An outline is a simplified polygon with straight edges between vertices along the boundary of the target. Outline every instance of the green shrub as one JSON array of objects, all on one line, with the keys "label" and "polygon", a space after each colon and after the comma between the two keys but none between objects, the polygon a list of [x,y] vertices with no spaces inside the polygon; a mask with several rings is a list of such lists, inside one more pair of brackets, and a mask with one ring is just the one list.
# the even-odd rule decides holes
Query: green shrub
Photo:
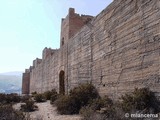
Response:
[{"label": "green shrub", "polygon": [[35,94],[34,99],[36,102],[45,102],[46,100],[44,95],[42,94]]},{"label": "green shrub", "polygon": [[99,97],[99,95],[95,87],[91,84],[90,84],[86,83],[88,84],[84,84],[77,86],[79,87],[76,87],[72,90],[71,90],[69,95],[67,96],[62,96],[58,98],[55,102],[55,103],[57,107],[58,112],[61,114],[76,114],[80,112],[78,111],[82,108],[80,107],[86,106],[89,102],[90,100],[95,99]]},{"label": "green shrub", "polygon": [[57,100],[58,96],[58,94],[55,94],[51,96],[50,103],[52,104]]},{"label": "green shrub", "polygon": [[81,117],[82,115],[82,120],[105,120],[109,118],[113,118],[115,115],[115,111],[114,109],[112,100],[106,96],[102,98],[98,98],[90,101],[91,102],[87,105],[89,106],[82,107],[80,111]]},{"label": "green shrub", "polygon": [[33,97],[38,93],[35,91],[31,93],[32,97]]},{"label": "green shrub", "polygon": [[34,101],[32,100],[28,100],[24,102],[26,103],[21,105],[21,110],[25,112],[29,112],[34,111],[37,107],[38,106],[34,105]]},{"label": "green shrub", "polygon": [[104,98],[100,98],[94,99],[90,101],[88,106],[90,106],[94,111],[99,110],[102,108],[106,107],[110,107],[113,106],[113,101],[107,96],[102,97]]},{"label": "green shrub", "polygon": [[70,92],[70,96],[73,97],[71,98],[75,100],[77,105],[76,105],[78,108],[79,109],[83,106],[87,105],[88,104],[90,100],[94,99],[99,98],[99,96],[98,92],[95,87],[91,84],[87,83],[88,84],[82,84],[77,87],[76,87],[72,90]]},{"label": "green shrub", "polygon": [[52,95],[51,91],[46,91],[45,93],[44,91],[44,97],[47,99],[45,100],[50,100],[50,99]]},{"label": "green shrub", "polygon": [[96,111],[94,110],[89,106],[85,106],[81,108],[80,113],[82,117],[82,120],[121,120],[114,117],[115,112],[114,112],[112,107],[107,109],[105,108],[106,109],[102,112],[100,111]]},{"label": "green shrub", "polygon": [[0,103],[7,104],[13,103],[17,103],[20,102],[21,99],[19,95],[14,93],[10,93],[12,94],[0,94]]},{"label": "green shrub", "polygon": [[136,113],[137,111],[142,113],[159,113],[160,111],[160,103],[154,95],[150,90],[146,88],[142,88],[138,89],[136,88],[132,93],[123,95],[122,94],[121,100],[113,103],[112,100],[107,97],[95,99],[90,101],[88,105],[82,108],[81,107],[80,113],[82,117],[82,120],[121,120],[126,120],[128,119],[124,117],[125,113]]},{"label": "green shrub", "polygon": [[93,108],[89,106],[85,106],[80,109],[80,113],[82,117],[82,120],[91,120],[92,116],[97,113],[94,111],[96,110],[92,109]]},{"label": "green shrub", "polygon": [[1,103],[0,108],[0,120],[25,120],[25,116],[22,112],[14,110],[12,107],[12,105],[7,104],[9,105],[2,105]]},{"label": "green shrub", "polygon": [[76,105],[75,101],[70,97],[72,96],[62,95],[64,96],[60,96],[55,102],[56,106],[57,106],[57,110],[59,114],[74,114],[77,109],[75,105]]},{"label": "green shrub", "polygon": [[2,93],[0,93],[0,103],[4,103],[5,101],[6,95]]},{"label": "green shrub", "polygon": [[56,96],[57,94],[56,90],[54,88],[53,90],[44,92],[44,97],[45,95],[46,100],[51,100],[51,96]]},{"label": "green shrub", "polygon": [[121,99],[122,102],[120,104],[121,108],[126,112],[127,112],[131,111],[130,112],[134,110],[139,110],[150,109],[150,108],[154,110],[154,112],[160,112],[160,107],[158,106],[160,106],[159,102],[155,96],[153,92],[152,92],[147,88],[139,88],[141,89],[136,88],[135,89],[132,93],[128,94],[122,95],[120,99]]},{"label": "green shrub", "polygon": [[12,103],[10,102],[16,103],[20,102],[21,99],[19,95],[18,97],[18,94],[17,94],[11,93],[13,94],[8,94],[6,95],[6,99],[7,103]]},{"label": "green shrub", "polygon": [[29,100],[30,99],[32,98],[28,95],[23,96],[21,98],[21,102],[25,102]]},{"label": "green shrub", "polygon": [[34,95],[38,93],[37,92],[35,91],[30,94]]}]

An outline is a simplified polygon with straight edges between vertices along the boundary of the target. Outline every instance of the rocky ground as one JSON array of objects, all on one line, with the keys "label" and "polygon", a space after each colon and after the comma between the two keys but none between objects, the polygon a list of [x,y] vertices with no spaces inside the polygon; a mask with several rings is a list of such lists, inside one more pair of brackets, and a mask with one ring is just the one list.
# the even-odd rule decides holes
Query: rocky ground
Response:
[{"label": "rocky ground", "polygon": [[[50,101],[45,102],[41,103],[36,103],[37,107],[38,105],[38,110],[33,112],[26,113],[26,115],[29,119],[30,116],[31,120],[79,120],[82,118],[78,115],[61,115],[57,114],[56,107],[52,106],[50,103]],[[19,109],[20,107],[20,103],[14,106],[15,109]]]}]

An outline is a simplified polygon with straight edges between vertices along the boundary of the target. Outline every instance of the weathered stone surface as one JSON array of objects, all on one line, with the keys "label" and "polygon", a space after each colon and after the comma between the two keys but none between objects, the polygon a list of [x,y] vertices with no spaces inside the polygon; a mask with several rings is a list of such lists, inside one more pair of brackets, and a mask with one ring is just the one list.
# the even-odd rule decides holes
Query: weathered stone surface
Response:
[{"label": "weathered stone surface", "polygon": [[27,68],[25,71],[25,73],[23,73],[22,84],[22,93],[24,94],[28,94],[30,91],[30,72]]},{"label": "weathered stone surface", "polygon": [[[38,92],[42,92],[53,89],[60,90],[60,77],[60,72],[64,70],[64,83],[65,93],[67,94],[69,90],[81,83],[88,82],[92,82],[98,89],[102,95],[107,94],[114,98],[116,98],[122,94],[131,91],[136,87],[148,87],[155,92],[160,92],[160,0],[114,0],[110,5],[94,18],[91,16],[79,15],[75,13],[73,8],[69,9],[69,13],[66,18],[62,20],[61,43],[61,48],[56,50],[45,48],[43,52],[43,56],[42,60],[38,59],[34,61],[32,69],[30,69],[28,78],[26,78],[24,73],[23,86],[27,86],[26,81],[30,81],[29,87],[23,87],[24,93],[37,91]],[[89,22],[88,22],[91,18],[93,19]]]}]

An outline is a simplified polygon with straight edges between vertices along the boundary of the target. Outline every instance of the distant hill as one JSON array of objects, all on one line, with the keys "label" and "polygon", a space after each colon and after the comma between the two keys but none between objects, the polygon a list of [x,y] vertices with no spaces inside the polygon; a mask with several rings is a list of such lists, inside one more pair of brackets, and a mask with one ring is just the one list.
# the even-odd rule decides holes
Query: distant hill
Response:
[{"label": "distant hill", "polygon": [[15,76],[22,76],[22,73],[24,72],[20,71],[12,71],[14,72],[10,72],[0,73],[0,75],[4,75]]},{"label": "distant hill", "polygon": [[22,81],[22,72],[9,72],[5,73],[0,73],[0,93],[21,93]]}]

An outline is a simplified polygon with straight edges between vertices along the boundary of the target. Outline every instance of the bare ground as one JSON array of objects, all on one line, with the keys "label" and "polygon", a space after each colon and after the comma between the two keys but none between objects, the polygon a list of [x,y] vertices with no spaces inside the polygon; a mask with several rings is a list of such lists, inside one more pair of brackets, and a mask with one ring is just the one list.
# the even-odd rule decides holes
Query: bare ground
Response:
[{"label": "bare ground", "polygon": [[[26,113],[26,117],[27,116],[31,118],[31,120],[79,120],[82,118],[78,115],[61,115],[57,114],[56,107],[52,106],[49,101],[41,103],[36,103],[37,107],[38,105],[38,110],[33,112]],[[18,109],[20,106],[20,104],[18,104],[13,107],[16,109]]]}]

